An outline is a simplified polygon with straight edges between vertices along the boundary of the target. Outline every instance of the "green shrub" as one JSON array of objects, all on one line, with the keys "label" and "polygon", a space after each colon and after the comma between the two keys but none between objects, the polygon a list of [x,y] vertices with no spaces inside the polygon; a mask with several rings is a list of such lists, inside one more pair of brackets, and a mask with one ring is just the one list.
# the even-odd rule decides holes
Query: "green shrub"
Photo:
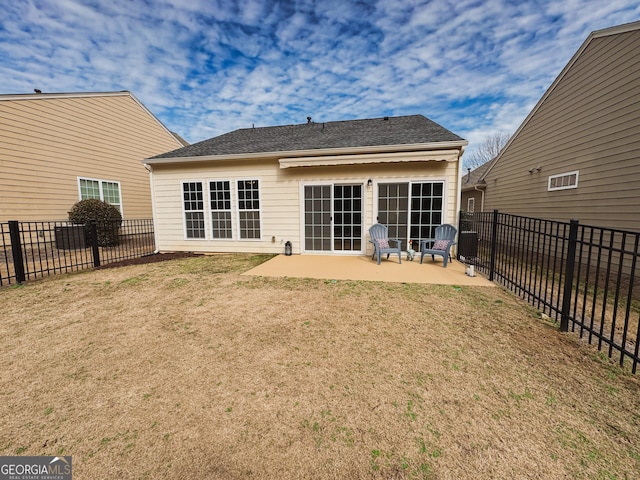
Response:
[{"label": "green shrub", "polygon": [[88,225],[92,220],[96,222],[97,230],[97,241],[99,246],[116,246],[119,242],[119,231],[122,219],[121,213],[118,208],[106,202],[96,199],[85,199],[74,204],[69,213],[69,221],[75,224],[83,224],[87,225],[85,232],[86,241],[88,245],[92,245],[91,231]]}]

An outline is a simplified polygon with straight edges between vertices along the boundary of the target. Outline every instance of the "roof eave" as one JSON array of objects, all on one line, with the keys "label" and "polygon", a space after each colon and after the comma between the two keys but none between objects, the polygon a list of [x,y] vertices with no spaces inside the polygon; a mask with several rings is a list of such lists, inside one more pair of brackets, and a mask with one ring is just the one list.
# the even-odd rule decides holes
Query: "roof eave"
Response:
[{"label": "roof eave", "polygon": [[261,152],[217,155],[209,155],[186,157],[150,158],[143,160],[143,163],[150,165],[170,164],[179,163],[193,163],[217,161],[254,160],[287,157],[295,157],[373,153],[398,152],[424,150],[434,150],[458,148],[462,151],[469,141],[464,140],[456,140],[458,141],[436,142],[413,144],[388,145],[353,147],[284,151]]},{"label": "roof eave", "polygon": [[476,183],[472,184],[463,185],[460,191],[464,192],[478,190],[482,190],[486,189],[486,183]]},{"label": "roof eave", "polygon": [[77,92],[55,93],[39,93],[17,94],[0,94],[0,101],[13,100],[39,100],[59,98],[80,98],[95,97],[118,96],[133,96],[131,92],[127,90],[122,91],[100,92]]}]

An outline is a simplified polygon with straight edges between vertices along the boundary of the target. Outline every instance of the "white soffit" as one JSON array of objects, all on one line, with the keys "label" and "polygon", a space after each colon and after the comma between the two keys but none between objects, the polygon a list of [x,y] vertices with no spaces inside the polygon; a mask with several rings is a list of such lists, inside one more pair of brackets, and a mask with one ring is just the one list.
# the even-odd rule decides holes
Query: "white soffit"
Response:
[{"label": "white soffit", "polygon": [[461,151],[457,149],[451,149],[449,150],[443,150],[416,152],[384,153],[374,154],[340,155],[326,156],[304,157],[287,157],[279,159],[280,168],[326,166],[385,163],[414,162],[437,161],[446,161],[453,162],[458,160]]}]

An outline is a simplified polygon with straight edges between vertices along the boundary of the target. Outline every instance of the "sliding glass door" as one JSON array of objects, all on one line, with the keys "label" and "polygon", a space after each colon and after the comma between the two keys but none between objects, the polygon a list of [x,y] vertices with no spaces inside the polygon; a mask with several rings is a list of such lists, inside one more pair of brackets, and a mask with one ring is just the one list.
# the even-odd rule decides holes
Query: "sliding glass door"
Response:
[{"label": "sliding glass door", "polygon": [[444,182],[412,182],[382,183],[378,185],[378,222],[387,225],[389,229],[389,237],[403,239],[403,250],[410,239],[414,241],[413,249],[418,251],[421,239],[433,238],[435,234],[435,228],[441,224],[443,219],[444,197]]},{"label": "sliding glass door", "polygon": [[362,252],[363,204],[362,194],[363,188],[362,184],[336,184],[334,185],[308,185],[304,187],[304,209],[305,251],[332,252]]}]

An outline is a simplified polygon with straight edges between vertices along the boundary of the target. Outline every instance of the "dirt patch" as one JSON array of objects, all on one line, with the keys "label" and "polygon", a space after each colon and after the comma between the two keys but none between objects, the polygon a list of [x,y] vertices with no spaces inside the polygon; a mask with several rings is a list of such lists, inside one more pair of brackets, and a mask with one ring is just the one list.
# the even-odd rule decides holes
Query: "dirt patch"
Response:
[{"label": "dirt patch", "polygon": [[352,479],[485,478],[635,478],[640,467],[640,381],[548,321],[510,294],[496,287],[463,287],[355,281],[252,277],[240,274],[271,257],[242,255],[205,256],[64,275],[0,290],[0,386],[0,455],[72,455],[77,478],[221,479],[346,478]]},{"label": "dirt patch", "polygon": [[184,258],[200,257],[204,255],[191,252],[171,252],[169,253],[159,253],[141,256],[141,257],[114,262],[102,265],[95,269],[105,269],[136,265],[141,265],[166,261]]}]

